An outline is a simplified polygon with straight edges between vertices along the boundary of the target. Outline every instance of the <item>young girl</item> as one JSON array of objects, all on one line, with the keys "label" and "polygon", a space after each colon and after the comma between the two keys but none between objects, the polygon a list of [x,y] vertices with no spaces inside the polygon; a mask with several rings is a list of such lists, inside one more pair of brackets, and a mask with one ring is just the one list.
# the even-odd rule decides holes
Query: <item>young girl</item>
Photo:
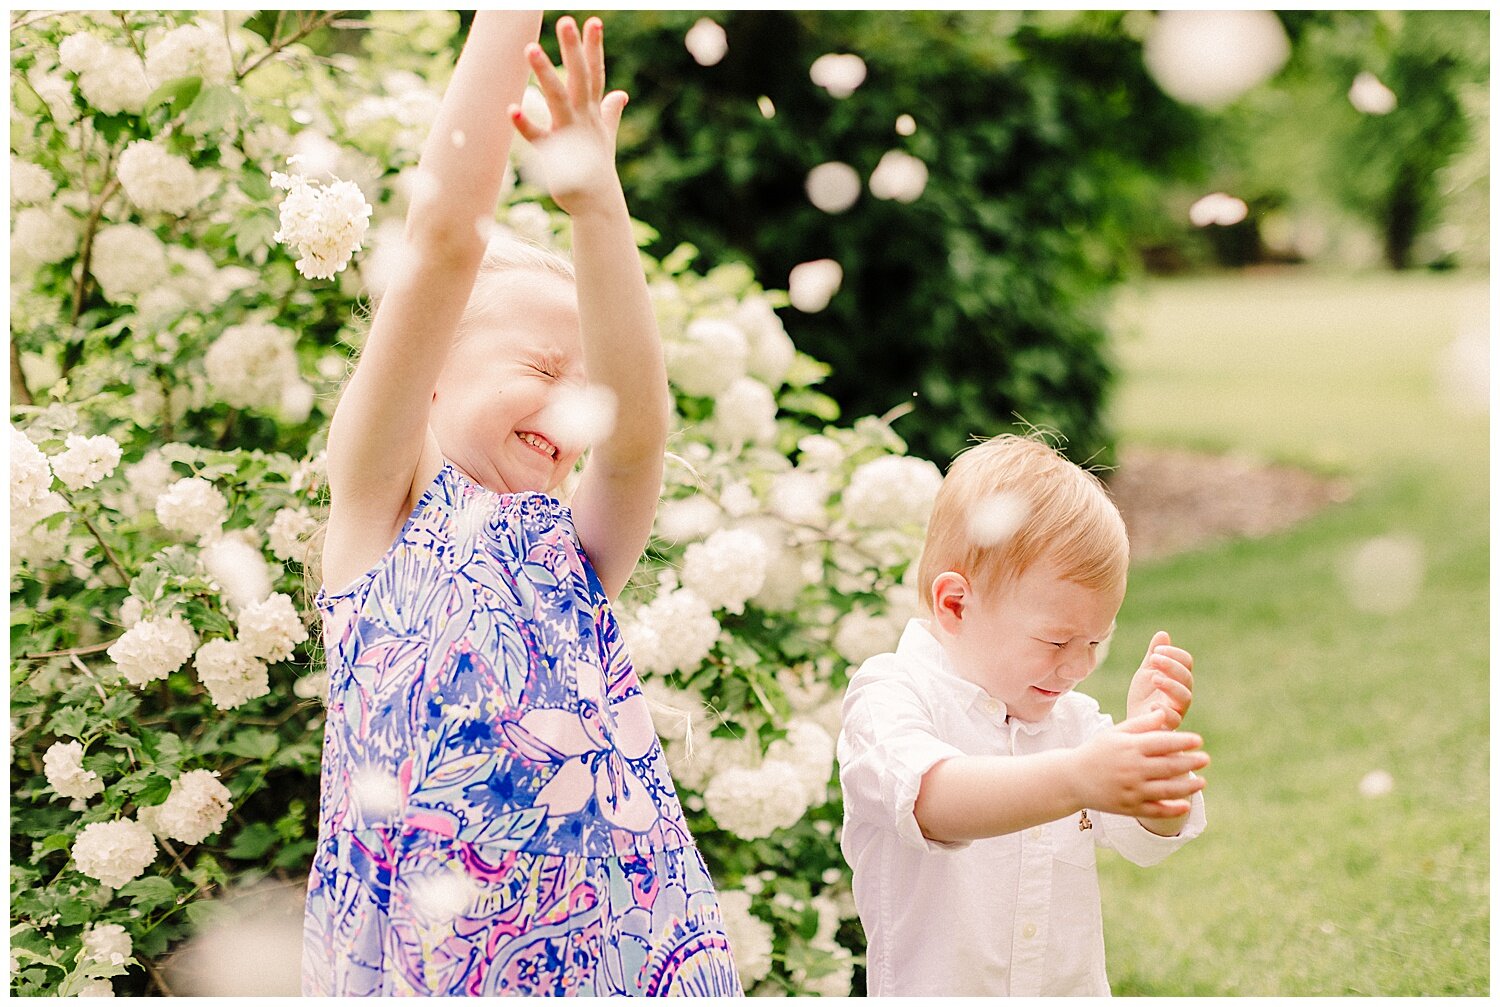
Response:
[{"label": "young girl", "polygon": [[[318,852],[309,878],[303,988],[308,995],[739,994],[740,990],[712,882],[690,835],[610,606],[644,549],[654,516],[670,412],[661,348],[613,161],[614,134],[627,96],[603,91],[602,24],[558,22],[565,84],[537,45],[538,13],[479,12],[420,160],[425,179],[407,214],[410,266],[389,285],[330,429],[327,456],[332,499],[319,596],[330,676]],[[530,142],[566,144],[566,169],[548,179],[554,200],[572,216],[576,283],[566,262],[532,250],[488,255],[480,222],[493,219],[512,132],[497,111],[522,94],[529,68],[536,72],[553,121],[543,128],[510,104],[510,121]],[[613,432],[594,446],[570,508],[550,496],[584,451],[547,407],[561,391],[588,381],[612,390],[622,406]]]}]

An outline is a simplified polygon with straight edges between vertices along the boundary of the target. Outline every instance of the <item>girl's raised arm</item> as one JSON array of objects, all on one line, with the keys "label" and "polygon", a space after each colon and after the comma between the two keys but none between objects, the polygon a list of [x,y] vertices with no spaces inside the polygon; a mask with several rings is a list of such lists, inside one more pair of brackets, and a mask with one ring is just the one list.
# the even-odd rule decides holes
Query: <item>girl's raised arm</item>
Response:
[{"label": "girl's raised arm", "polygon": [[[539,36],[540,11],[478,11],[422,151],[405,227],[406,252],[381,301],[358,363],[335,412],[328,438],[328,476],[333,495],[332,536],[337,528],[394,530],[404,515],[427,437],[430,403],[487,244],[477,222],[494,216],[514,131],[503,110],[522,96],[529,71],[524,51]],[[388,540],[367,559],[373,563],[388,544]],[[342,553],[349,556],[351,543],[343,543]]]}]

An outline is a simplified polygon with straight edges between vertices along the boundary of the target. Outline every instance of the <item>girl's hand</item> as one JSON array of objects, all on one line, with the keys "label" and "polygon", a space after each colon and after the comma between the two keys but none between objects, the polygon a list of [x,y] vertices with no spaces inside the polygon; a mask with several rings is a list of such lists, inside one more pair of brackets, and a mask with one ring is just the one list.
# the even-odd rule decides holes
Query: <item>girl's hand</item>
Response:
[{"label": "girl's hand", "polygon": [[1127,719],[1132,719],[1159,708],[1166,714],[1165,727],[1174,730],[1181,724],[1193,700],[1193,657],[1187,650],[1173,646],[1167,632],[1158,632],[1153,638],[1145,658],[1132,679],[1127,698]]},{"label": "girl's hand", "polygon": [[531,121],[518,105],[510,105],[508,113],[519,134],[536,148],[549,193],[561,208],[573,216],[618,204],[623,200],[614,163],[615,141],[621,114],[629,96],[618,90],[604,94],[603,24],[597,17],[588,19],[581,34],[573,17],[563,17],[557,22],[556,31],[567,82],[563,81],[539,45],[530,44],[525,55],[538,81],[553,121],[549,129]]}]

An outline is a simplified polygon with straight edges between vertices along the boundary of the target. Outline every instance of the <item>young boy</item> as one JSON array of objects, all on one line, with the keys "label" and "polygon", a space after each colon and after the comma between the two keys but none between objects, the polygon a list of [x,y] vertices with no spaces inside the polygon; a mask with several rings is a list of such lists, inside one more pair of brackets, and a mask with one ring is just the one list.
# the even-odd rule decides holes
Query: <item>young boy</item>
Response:
[{"label": "young boy", "polygon": [[866,661],[849,683],[838,750],[845,811],[842,850],[852,869],[856,904],[868,938],[868,990],[871,995],[1108,995],[1094,844],[1108,846],[1141,866],[1153,865],[1202,831],[1205,823],[1199,771],[1210,762],[1197,735],[1175,731],[1192,701],[1192,656],[1158,632],[1129,688],[1126,721],[1116,726],[1095,701],[1073,690],[1094,670],[1124,596],[1129,547],[1123,520],[1097,479],[1038,440],[1004,435],[970,449],[952,464],[935,503],[919,568],[919,590],[930,619],[911,619],[895,652]]}]

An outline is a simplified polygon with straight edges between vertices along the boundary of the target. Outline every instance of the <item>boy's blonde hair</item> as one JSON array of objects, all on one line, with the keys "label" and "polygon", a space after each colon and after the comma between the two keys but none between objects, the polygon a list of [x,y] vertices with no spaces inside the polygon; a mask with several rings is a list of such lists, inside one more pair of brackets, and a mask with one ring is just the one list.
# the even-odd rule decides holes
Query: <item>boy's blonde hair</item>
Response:
[{"label": "boy's blonde hair", "polygon": [[933,582],[948,570],[961,574],[979,590],[992,589],[1042,561],[1054,562],[1063,578],[1093,589],[1122,588],[1126,579],[1129,547],[1125,524],[1103,483],[1092,473],[1071,462],[1038,437],[1003,434],[967,449],[953,460],[934,504],[918,569],[918,587],[924,609],[931,612]]}]

